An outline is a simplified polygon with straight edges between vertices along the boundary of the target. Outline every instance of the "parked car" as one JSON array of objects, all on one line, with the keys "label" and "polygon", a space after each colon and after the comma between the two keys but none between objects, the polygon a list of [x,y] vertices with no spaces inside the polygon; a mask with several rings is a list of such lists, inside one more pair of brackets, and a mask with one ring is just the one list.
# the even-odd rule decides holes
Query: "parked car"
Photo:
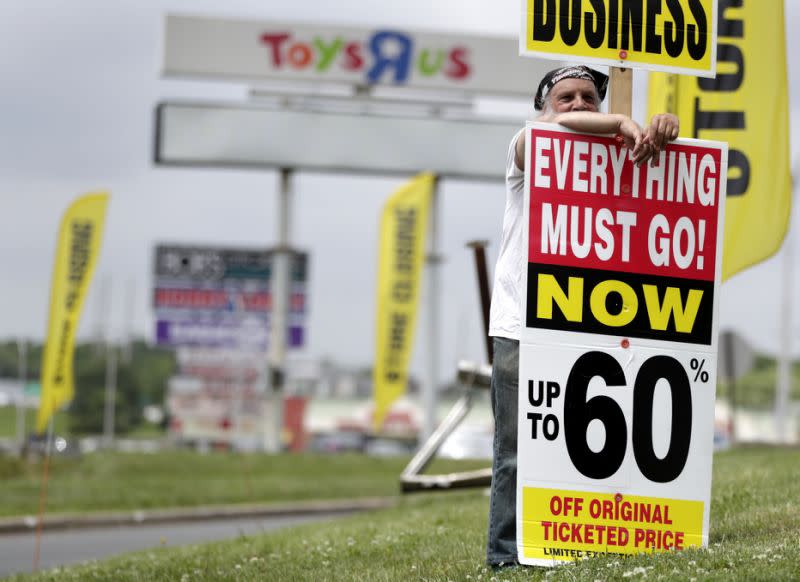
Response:
[{"label": "parked car", "polygon": [[352,431],[332,431],[334,432],[319,433],[312,436],[308,448],[309,452],[324,453],[364,452],[366,444],[366,437],[363,433]]},{"label": "parked car", "polygon": [[399,456],[407,456],[412,454],[415,449],[415,442],[401,439],[387,438],[372,438],[367,441],[365,448],[365,453],[370,456],[384,457]]}]

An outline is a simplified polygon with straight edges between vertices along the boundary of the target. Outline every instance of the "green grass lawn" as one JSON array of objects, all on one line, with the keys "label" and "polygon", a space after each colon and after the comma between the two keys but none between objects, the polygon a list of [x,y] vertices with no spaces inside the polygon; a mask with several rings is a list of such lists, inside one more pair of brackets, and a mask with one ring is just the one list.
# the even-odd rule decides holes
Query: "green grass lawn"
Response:
[{"label": "green grass lawn", "polygon": [[[15,406],[0,406],[0,439],[17,439],[17,412]],[[148,423],[143,423],[131,431],[121,436],[121,438],[161,438],[165,436],[165,430],[159,426]],[[56,435],[70,436],[68,412],[61,410],[54,415],[54,430]],[[25,409],[25,431],[27,435],[34,431],[37,413],[37,409]]]},{"label": "green grass lawn", "polygon": [[480,490],[408,496],[397,507],[320,524],[307,525],[268,534],[201,546],[143,552],[89,565],[10,578],[15,581],[130,581],[153,580],[200,581],[414,581],[629,580],[798,580],[800,565],[800,449],[744,448],[717,454],[714,464],[710,540],[708,549],[625,558],[613,557],[595,558],[553,570],[523,567],[499,571],[488,570],[483,564],[488,497]]},{"label": "green grass lawn", "polygon": [[[186,507],[221,504],[274,503],[321,499],[390,496],[399,494],[399,476],[409,459],[405,457],[376,458],[353,454],[341,455],[257,455],[221,453],[198,454],[192,450],[152,453],[97,453],[76,458],[56,457],[52,459],[48,485],[47,514],[60,513]],[[36,515],[42,474],[41,462],[30,464],[16,459],[0,457],[0,516]],[[463,470],[489,466],[489,461],[452,461],[438,460],[431,470],[442,471]]]}]

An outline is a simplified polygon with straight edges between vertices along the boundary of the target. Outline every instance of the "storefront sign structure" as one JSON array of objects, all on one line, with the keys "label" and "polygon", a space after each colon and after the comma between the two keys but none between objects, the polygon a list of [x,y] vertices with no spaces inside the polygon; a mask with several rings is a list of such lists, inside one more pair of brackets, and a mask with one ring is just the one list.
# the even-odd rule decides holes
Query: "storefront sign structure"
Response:
[{"label": "storefront sign structure", "polygon": [[392,27],[363,28],[290,22],[237,20],[185,14],[169,14],[165,21],[163,73],[171,77],[195,77],[224,80],[270,80],[319,83],[336,83],[365,87],[379,86],[420,90],[456,91],[462,94],[530,95],[532,82],[546,72],[546,63],[517,59],[517,41],[512,37],[445,34],[422,30],[405,30]]},{"label": "storefront sign structure", "polygon": [[574,61],[586,64],[605,65],[613,67],[638,68],[704,77],[714,77],[716,73],[717,11],[717,0],[522,0],[522,12],[519,51],[521,55],[541,58]]},{"label": "storefront sign structure", "polygon": [[[518,41],[513,36],[499,37],[439,33],[425,30],[405,30],[390,26],[359,28],[333,25],[215,18],[207,15],[171,14],[165,19],[162,68],[163,77],[249,83],[256,103],[203,104],[199,107],[162,103],[157,114],[155,163],[162,165],[189,165],[199,167],[275,168],[280,170],[280,192],[276,213],[280,247],[290,247],[290,203],[294,172],[306,170],[360,174],[414,174],[428,170],[442,179],[496,179],[502,177],[502,160],[492,160],[486,151],[504,151],[520,124],[480,114],[481,97],[530,98],[533,80],[541,78],[552,65],[542,61],[517,58]],[[434,433],[439,363],[438,329],[440,262],[432,258],[439,256],[437,187],[433,196],[425,278],[428,282],[428,372],[421,389],[429,414],[423,426],[423,436]],[[272,336],[269,359],[275,382],[284,377],[284,346]],[[276,277],[276,299],[288,296],[281,284],[288,276]],[[276,304],[274,317],[286,317],[287,310]],[[277,98],[277,110],[268,102]],[[308,148],[310,134],[315,147]]]},{"label": "storefront sign structure", "polygon": [[627,151],[615,138],[580,134],[550,124],[528,123],[527,132],[526,198],[529,253],[520,350],[517,513],[519,561],[526,564],[553,565],[597,555],[664,551],[707,545],[712,460],[721,248],[728,146],[720,142],[680,139],[667,146],[654,165],[634,166]]},{"label": "storefront sign structure", "polygon": [[[287,249],[222,247],[198,245],[162,244],[155,247],[153,305],[156,318],[155,335],[157,344],[177,349],[180,364],[177,376],[171,379],[167,397],[171,420],[170,429],[174,437],[189,442],[223,443],[240,448],[278,447],[279,437],[262,435],[268,411],[263,398],[266,384],[266,350],[279,341],[287,348],[297,351],[305,345],[308,253]],[[278,314],[278,258],[288,254],[285,315]],[[272,406],[274,434],[283,426],[282,407]],[[187,358],[194,363],[188,365],[183,363]]]}]

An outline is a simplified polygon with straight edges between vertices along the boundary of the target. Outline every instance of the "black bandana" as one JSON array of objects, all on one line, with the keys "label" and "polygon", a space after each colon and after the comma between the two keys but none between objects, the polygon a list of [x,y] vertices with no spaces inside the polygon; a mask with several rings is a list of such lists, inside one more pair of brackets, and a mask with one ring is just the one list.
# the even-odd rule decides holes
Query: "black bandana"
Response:
[{"label": "black bandana", "polygon": [[596,87],[600,100],[603,101],[605,97],[608,83],[608,76],[583,65],[572,65],[550,71],[543,78],[535,95],[534,104],[536,110],[540,111],[544,108],[545,100],[549,92],[555,84],[562,80],[572,78],[587,80],[592,82]]}]

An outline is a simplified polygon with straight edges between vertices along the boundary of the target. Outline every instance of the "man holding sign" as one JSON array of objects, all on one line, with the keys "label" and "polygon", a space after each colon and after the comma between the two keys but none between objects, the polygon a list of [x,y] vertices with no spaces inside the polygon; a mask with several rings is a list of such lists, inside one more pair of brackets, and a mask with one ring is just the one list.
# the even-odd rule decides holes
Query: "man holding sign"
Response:
[{"label": "man holding sign", "polygon": [[[495,426],[494,448],[487,551],[487,563],[492,566],[515,565],[518,557],[516,522],[519,345],[525,269],[528,261],[524,201],[526,147],[522,129],[512,138],[507,157],[506,184],[507,195],[500,252],[496,266],[490,317],[490,332],[495,346],[491,387],[491,395]],[[632,160],[637,166],[657,161],[667,143],[679,137],[679,121],[673,114],[655,115],[645,130],[626,115],[599,113],[600,104],[605,97],[608,76],[584,66],[568,66],[550,72],[542,79],[535,97],[535,109],[542,112],[536,121],[559,124],[574,131],[613,135],[628,148]]]}]

